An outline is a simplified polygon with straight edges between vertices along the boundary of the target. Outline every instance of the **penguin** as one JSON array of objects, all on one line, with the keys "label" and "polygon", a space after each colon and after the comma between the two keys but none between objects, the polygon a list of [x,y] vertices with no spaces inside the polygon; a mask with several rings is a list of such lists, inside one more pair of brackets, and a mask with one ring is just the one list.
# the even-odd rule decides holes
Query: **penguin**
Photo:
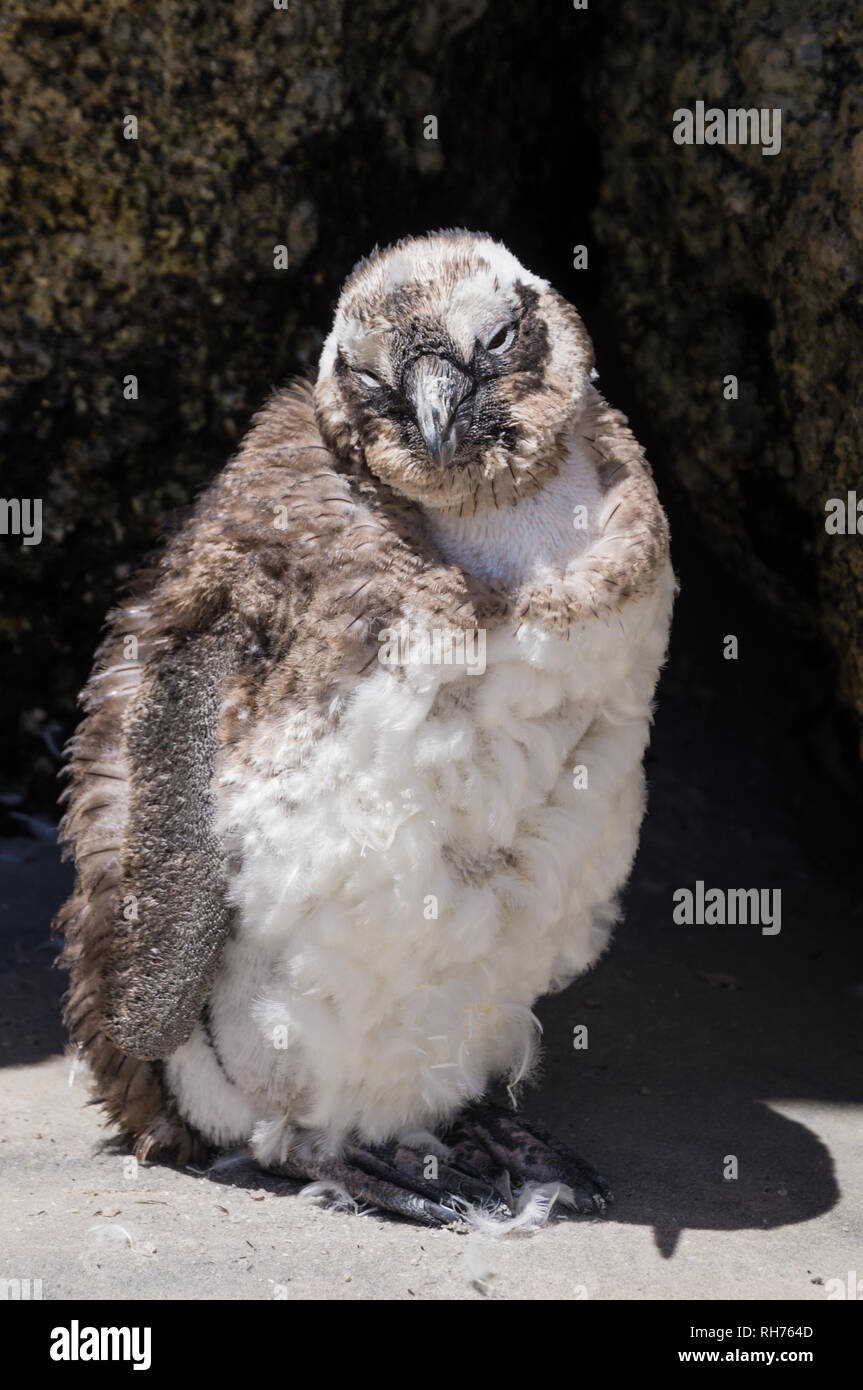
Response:
[{"label": "penguin", "polygon": [[605,1178],[517,1109],[540,1052],[534,1002],[588,970],[608,944],[646,810],[643,765],[656,682],[665,656],[675,589],[666,520],[643,449],[597,387],[592,344],[577,310],[489,235],[454,229],[402,240],[359,261],[344,284],[314,382],[297,379],[271,395],[228,464],[108,619],[70,749],[62,839],[76,866],[75,889],[56,920],[70,977],[64,1021],[110,1124],[141,1160],[185,1163],[241,1152],[265,1169],[346,1192],[351,1201],[438,1227],[477,1211],[504,1222],[541,1194],[563,1214],[596,1213],[612,1198]]}]

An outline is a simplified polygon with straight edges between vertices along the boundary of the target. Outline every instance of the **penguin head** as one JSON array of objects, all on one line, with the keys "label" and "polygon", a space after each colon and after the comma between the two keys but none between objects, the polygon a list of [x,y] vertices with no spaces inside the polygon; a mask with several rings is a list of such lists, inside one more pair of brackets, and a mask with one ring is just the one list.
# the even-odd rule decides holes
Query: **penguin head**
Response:
[{"label": "penguin head", "polygon": [[327,446],[355,466],[364,467],[398,493],[437,511],[463,507],[466,501],[500,506],[534,490],[562,461],[567,436],[584,405],[593,361],[592,345],[579,315],[548,283],[527,271],[505,247],[485,234],[449,231],[403,240],[360,261],[345,283],[321,358],[315,394],[317,420]]}]

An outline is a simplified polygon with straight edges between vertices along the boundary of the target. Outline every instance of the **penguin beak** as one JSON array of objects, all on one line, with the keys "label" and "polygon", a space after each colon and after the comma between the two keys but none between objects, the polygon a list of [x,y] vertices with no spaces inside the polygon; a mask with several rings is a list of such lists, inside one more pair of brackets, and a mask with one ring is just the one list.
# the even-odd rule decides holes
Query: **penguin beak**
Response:
[{"label": "penguin beak", "polygon": [[436,465],[448,466],[470,425],[472,416],[470,401],[474,387],[472,379],[449,360],[435,355],[424,355],[415,360],[408,371],[405,383],[405,393],[413,408],[417,424],[425,442],[430,457]]}]

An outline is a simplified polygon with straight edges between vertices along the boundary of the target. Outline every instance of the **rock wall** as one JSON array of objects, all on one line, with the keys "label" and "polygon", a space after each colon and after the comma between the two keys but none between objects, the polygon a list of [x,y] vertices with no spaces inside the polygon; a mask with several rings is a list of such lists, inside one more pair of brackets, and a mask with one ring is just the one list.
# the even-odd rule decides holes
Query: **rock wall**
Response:
[{"label": "rock wall", "polygon": [[[46,806],[55,796],[56,745],[74,724],[74,705],[107,605],[173,513],[224,463],[269,389],[316,359],[340,283],[357,259],[380,241],[442,225],[468,225],[507,235],[513,219],[543,229],[537,195],[552,201],[555,165],[540,147],[545,129],[564,134],[572,123],[570,86],[584,61],[573,41],[571,16],[556,5],[539,25],[514,1],[446,0],[365,0],[362,5],[334,0],[236,0],[220,5],[180,0],[145,6],[130,0],[59,0],[50,6],[17,6],[0,29],[0,127],[7,218],[0,232],[0,255],[6,268],[0,289],[0,495],[43,500],[44,540],[30,548],[0,535],[0,670],[16,673],[0,690],[0,766]],[[275,266],[279,245],[287,250],[287,269]],[[427,139],[429,115],[438,121],[437,139]]]},{"label": "rock wall", "polygon": [[[839,695],[863,722],[863,535],[827,533],[827,500],[863,492],[863,28],[851,12],[825,0],[719,0],[708,6],[640,0],[616,10],[602,41],[592,89],[603,174],[595,225],[611,273],[606,285],[625,360],[639,401],[654,422],[663,460],[681,487],[708,542],[755,592],[807,629],[823,634],[836,657]],[[700,99],[707,109],[781,108],[781,150],[772,156],[751,145],[681,145],[672,140],[674,111],[693,108]],[[723,381],[731,373],[739,379],[739,399],[724,399]]]}]

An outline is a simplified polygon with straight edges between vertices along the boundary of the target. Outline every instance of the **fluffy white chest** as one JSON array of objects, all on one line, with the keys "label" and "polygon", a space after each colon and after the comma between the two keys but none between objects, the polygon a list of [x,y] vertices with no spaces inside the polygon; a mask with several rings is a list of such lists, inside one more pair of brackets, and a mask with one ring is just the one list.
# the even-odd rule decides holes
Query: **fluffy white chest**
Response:
[{"label": "fluffy white chest", "polygon": [[[211,1030],[223,1073],[201,1084],[205,1039],[198,1033],[171,1061],[172,1081],[189,1116],[220,1140],[245,1138],[257,1121],[264,1160],[286,1121],[337,1137],[354,1129],[370,1141],[437,1122],[483,1091],[491,1074],[527,1070],[538,1033],[530,1009],[537,997],[585,969],[604,947],[615,916],[614,897],[629,872],[643,810],[642,754],[647,740],[651,696],[665,644],[672,583],[670,571],[657,590],[609,622],[593,621],[566,640],[529,626],[489,633],[484,674],[472,675],[458,665],[381,666],[357,683],[337,728],[300,760],[288,722],[275,717],[254,731],[254,768],[227,765],[221,774],[221,830],[236,873],[232,885],[238,924],[210,1003]],[[550,512],[490,518],[484,553],[487,576],[512,582],[515,571],[562,563],[586,543],[572,516],[587,487],[578,457]],[[480,571],[469,547],[482,543],[455,524],[438,532],[443,550]]]},{"label": "fluffy white chest", "polygon": [[587,445],[573,437],[565,467],[536,494],[524,499],[518,506],[487,510],[477,516],[456,512],[429,514],[429,528],[443,556],[489,582],[497,580],[512,590],[532,574],[555,568],[563,569],[567,562],[582,554],[597,533],[602,496],[594,464]]}]

